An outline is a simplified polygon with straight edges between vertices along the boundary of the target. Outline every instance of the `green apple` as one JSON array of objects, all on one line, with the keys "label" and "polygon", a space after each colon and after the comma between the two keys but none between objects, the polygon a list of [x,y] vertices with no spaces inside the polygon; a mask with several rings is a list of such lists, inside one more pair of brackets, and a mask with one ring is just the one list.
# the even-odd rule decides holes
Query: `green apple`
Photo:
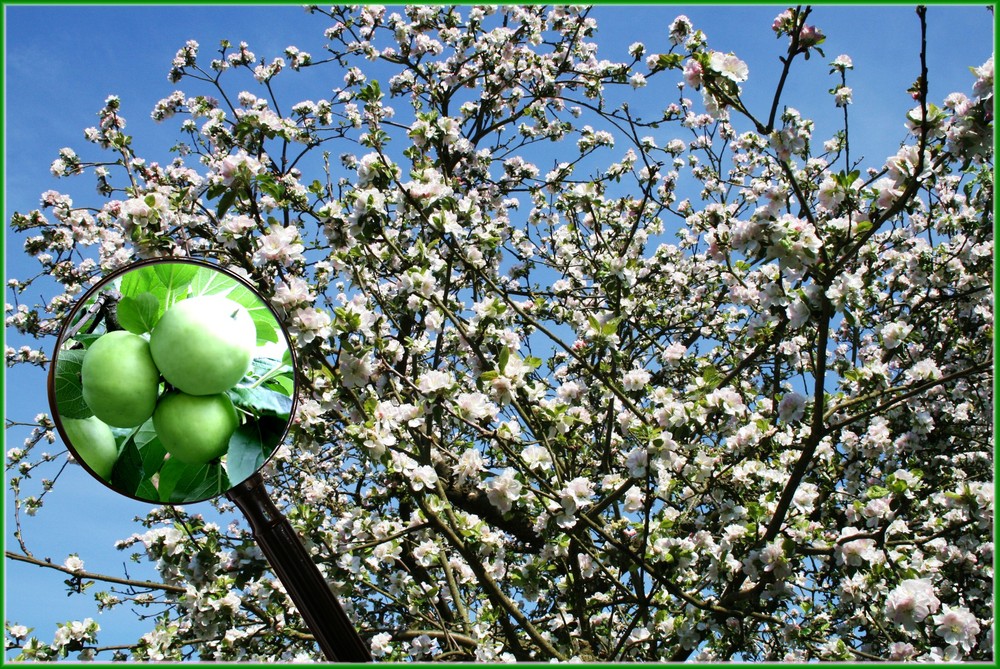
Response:
[{"label": "green apple", "polygon": [[190,395],[212,395],[224,392],[240,381],[249,369],[256,344],[256,329],[249,312],[242,306],[222,296],[201,296],[183,300],[168,309],[157,323],[150,336],[150,348],[153,359],[165,379],[177,389]]},{"label": "green apple", "polygon": [[61,423],[67,439],[78,460],[82,460],[93,472],[106,481],[110,481],[111,475],[118,456],[116,441],[111,429],[108,425],[95,416],[84,419],[61,418]]},{"label": "green apple", "polygon": [[155,408],[159,390],[160,374],[151,355],[149,344],[143,337],[123,330],[107,332],[92,343],[84,355],[81,371],[82,395],[88,407],[102,421],[112,426],[126,428],[139,426],[151,416]]},{"label": "green apple", "polygon": [[170,455],[185,463],[192,464],[203,464],[219,458],[227,452],[229,440],[239,424],[237,412],[228,395],[222,394],[197,396],[175,391],[163,394],[153,415],[153,425],[161,443]]}]

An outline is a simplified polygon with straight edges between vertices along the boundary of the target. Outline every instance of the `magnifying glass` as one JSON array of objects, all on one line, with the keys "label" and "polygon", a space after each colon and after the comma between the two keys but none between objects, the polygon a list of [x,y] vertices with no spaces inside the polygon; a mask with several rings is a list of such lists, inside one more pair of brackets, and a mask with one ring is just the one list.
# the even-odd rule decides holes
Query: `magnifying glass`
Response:
[{"label": "magnifying glass", "polygon": [[139,501],[170,505],[190,504],[225,495],[242,510],[261,549],[314,636],[326,659],[337,662],[372,662],[369,651],[290,524],[267,494],[261,470],[284,440],[294,415],[297,389],[294,352],[275,312],[245,279],[208,262],[188,259],[157,259],[132,264],[105,277],[79,300],[60,330],[48,377],[48,396],[56,428],[77,462],[110,489]]}]

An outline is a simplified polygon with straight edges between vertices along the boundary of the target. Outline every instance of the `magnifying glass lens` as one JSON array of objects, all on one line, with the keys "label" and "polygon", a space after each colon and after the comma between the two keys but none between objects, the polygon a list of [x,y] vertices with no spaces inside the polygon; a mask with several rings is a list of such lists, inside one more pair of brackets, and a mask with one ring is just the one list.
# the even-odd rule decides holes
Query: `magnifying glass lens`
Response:
[{"label": "magnifying glass lens", "polygon": [[147,502],[171,504],[194,503],[222,495],[260,470],[284,439],[293,414],[296,388],[293,357],[285,331],[267,302],[242,278],[205,262],[171,259],[141,262],[104,279],[80,300],[61,332],[50,374],[49,393],[57,428],[76,460],[98,479],[120,493]]}]

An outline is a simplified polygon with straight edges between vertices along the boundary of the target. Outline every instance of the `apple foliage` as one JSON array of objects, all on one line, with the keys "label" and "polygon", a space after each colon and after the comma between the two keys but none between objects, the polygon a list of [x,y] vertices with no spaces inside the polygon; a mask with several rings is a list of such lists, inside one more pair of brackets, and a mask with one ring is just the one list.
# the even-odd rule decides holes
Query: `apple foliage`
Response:
[{"label": "apple foliage", "polygon": [[[303,383],[293,436],[265,469],[274,495],[380,660],[813,660],[992,659],[993,465],[992,409],[993,61],[974,67],[966,91],[929,99],[923,9],[914,21],[913,104],[899,150],[882,163],[862,164],[850,142],[850,57],[829,59],[830,104],[844,108],[843,129],[821,138],[782,89],[789,71],[822,65],[824,36],[801,7],[780,13],[772,28],[781,41],[781,75],[771,103],[758,108],[743,97],[754,78],[738,55],[710,48],[707,35],[680,15],[659,44],[634,44],[622,63],[597,56],[596,23],[585,7],[414,7],[398,12],[365,7],[316,9],[327,44],[314,55],[294,47],[263,57],[227,41],[211,56],[191,41],[178,51],[169,78],[182,87],[156,105],[153,117],[181,133],[172,160],[147,161],[125,129],[125,102],[109,97],[84,153],[64,148],[52,169],[60,177],[93,174],[106,201],[84,204],[49,190],[40,210],[14,214],[12,228],[27,235],[25,250],[66,289],[43,304],[12,304],[7,324],[46,343],[86,282],[135,259],[168,255],[210,259],[243,274],[267,295],[293,335]],[[90,657],[269,661],[318,658],[312,640],[241,523],[222,527],[194,513],[158,509],[119,548],[157,565],[162,582],[142,587],[112,584],[95,595],[99,606],[146,608],[151,630],[126,651],[102,648],[92,620],[61,625],[52,644],[9,623],[7,639],[25,658]],[[39,452],[52,424],[42,415],[25,446],[7,453],[18,518],[34,515],[43,501],[29,487],[62,457]],[[342,86],[290,104],[275,95],[277,80],[322,67]],[[665,79],[680,91],[656,117],[639,118],[634,101]],[[7,351],[8,364],[45,364],[45,354],[30,348]],[[10,282],[14,298],[29,299],[33,278]],[[253,75],[256,87],[238,89],[240,72]],[[7,557],[31,561],[23,544]]]}]

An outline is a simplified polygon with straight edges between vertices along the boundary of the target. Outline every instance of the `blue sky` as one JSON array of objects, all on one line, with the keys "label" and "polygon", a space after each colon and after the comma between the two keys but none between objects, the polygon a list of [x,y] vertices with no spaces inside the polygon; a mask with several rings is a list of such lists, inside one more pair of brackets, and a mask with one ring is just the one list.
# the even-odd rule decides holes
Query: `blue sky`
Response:
[{"label": "blue sky", "polygon": [[[154,104],[175,89],[166,77],[172,57],[187,39],[198,40],[207,58],[221,39],[245,40],[259,57],[274,58],[291,44],[319,56],[327,23],[295,6],[5,6],[5,217],[37,208],[40,193],[53,188],[70,194],[77,204],[101,205],[90,177],[55,181],[48,168],[60,148],[70,146],[87,156],[82,130],[96,123],[96,114],[109,94],[118,94],[138,151],[150,160],[169,161],[167,150],[177,137],[175,124],[156,125],[148,116]],[[836,83],[826,64],[841,52],[852,56],[855,67],[847,82],[854,90],[851,127],[852,157],[865,157],[864,166],[879,166],[904,137],[902,114],[914,105],[905,91],[919,73],[919,25],[912,6],[817,6],[811,19],[828,37],[824,57],[799,64],[788,83],[782,100],[817,121],[817,136],[824,139],[837,130],[840,115],[826,91]],[[734,52],[750,65],[750,81],[744,85],[745,98],[758,116],[766,116],[785,43],[770,32],[771,21],[785,6],[643,6],[598,8],[600,57],[625,60],[629,44],[642,40],[650,51],[666,50],[667,26],[681,12],[707,34],[711,48]],[[113,542],[138,530],[132,519],[145,513],[150,506],[120,496],[94,481],[78,467],[70,467],[38,516],[25,523],[26,540],[37,554],[61,563],[70,552],[79,552],[89,570],[119,575],[128,556],[114,549]],[[97,615],[90,595],[67,597],[60,573],[6,562],[6,618],[37,628],[42,640],[51,640],[54,622],[93,616],[101,623],[103,644],[131,643],[148,627],[127,610]],[[951,91],[969,92],[973,81],[967,67],[981,65],[993,50],[993,16],[982,6],[931,6],[928,12],[930,99],[938,102]],[[27,421],[47,407],[43,374],[18,368],[7,373],[6,417]],[[341,73],[325,67],[290,80],[309,89],[286,91],[285,101],[320,98],[341,82]],[[33,264],[21,256],[20,239],[8,232],[6,236],[6,276],[21,277],[34,274]],[[5,493],[8,545],[13,533],[11,495]],[[129,564],[129,574],[138,577],[156,577],[147,567]],[[10,429],[6,449],[19,445],[25,435]],[[662,108],[676,96],[651,106],[649,113]],[[21,345],[16,335],[8,334],[8,345]],[[669,129],[663,141],[680,134]],[[197,509],[212,512],[205,503]]]}]

